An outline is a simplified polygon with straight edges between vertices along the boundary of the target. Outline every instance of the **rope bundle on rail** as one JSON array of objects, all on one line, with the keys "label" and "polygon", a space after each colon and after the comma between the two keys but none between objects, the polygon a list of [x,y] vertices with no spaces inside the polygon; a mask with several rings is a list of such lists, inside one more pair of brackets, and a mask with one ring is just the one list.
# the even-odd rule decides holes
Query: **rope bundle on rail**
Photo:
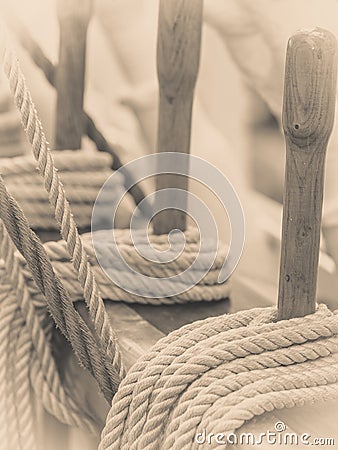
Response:
[{"label": "rope bundle on rail", "polygon": [[[112,164],[112,157],[106,153],[93,152],[82,150],[76,151],[57,151],[52,153],[61,180],[65,187],[77,223],[80,228],[88,228],[90,225],[93,206],[101,188],[112,172],[110,168]],[[40,176],[36,169],[36,163],[30,154],[14,158],[0,158],[0,171],[5,181],[9,191],[20,203],[32,227],[41,230],[53,230],[57,228],[44,186]],[[113,188],[109,192],[109,203],[117,202],[123,195],[123,178],[121,174],[115,174]],[[131,204],[125,203],[117,218],[117,225],[124,227],[128,225],[131,214]]]},{"label": "rope bundle on rail", "polygon": [[[186,450],[201,448],[195,439],[198,433],[222,434],[224,444],[227,435],[236,431],[247,421],[268,411],[297,406],[338,397],[338,314],[331,312],[321,304],[315,313],[306,317],[276,322],[277,312],[275,308],[254,309],[231,315],[214,317],[185,326],[163,338],[131,368],[114,398],[102,436],[100,450],[153,450],[166,449]],[[219,444],[214,439],[207,448],[219,448]]]},{"label": "rope bundle on rail", "polygon": [[[32,309],[25,309],[32,305],[24,279],[12,247],[9,243],[7,233],[16,247],[26,260],[34,281],[41,291],[49,312],[65,337],[69,340],[80,363],[93,374],[107,400],[111,399],[124,372],[118,345],[96,285],[94,277],[61,182],[33,103],[15,57],[8,50],[5,54],[5,71],[29,141],[46,189],[69,254],[78,277],[95,331],[91,331],[74,307],[65,288],[53,269],[47,254],[40,240],[30,228],[26,217],[16,201],[6,188],[3,178],[0,176],[0,217],[6,229],[1,234],[1,256],[9,273],[6,272],[1,284],[8,285],[8,278],[11,282],[13,295],[9,296],[11,314],[7,315],[7,306],[1,303],[1,325],[7,325],[7,332],[11,334],[19,322],[22,333],[26,332],[26,341],[24,346],[13,346],[6,354],[15,361],[38,361],[20,374],[24,379],[27,388],[27,376],[34,376],[33,385],[37,387],[37,396],[41,398],[45,408],[68,424],[84,425],[88,429],[93,429],[85,415],[79,413],[79,409],[64,390],[59,382],[56,366],[48,356],[51,352],[47,336],[43,334],[43,317]],[[14,416],[9,418],[7,435],[16,434],[21,443],[11,448],[31,448],[34,434],[31,429],[31,439],[25,440],[20,427],[15,425],[20,419],[20,408],[14,408]],[[8,391],[15,377],[12,373],[8,377],[2,370],[0,383],[3,391]],[[14,405],[21,401],[21,390],[12,388],[12,398],[18,397]],[[32,350],[37,356],[36,360],[31,357]],[[26,388],[25,393],[28,402],[29,392]],[[20,308],[24,317],[20,322]]]},{"label": "rope bundle on rail", "polygon": [[[199,235],[196,230],[190,229],[185,234],[187,240],[184,250],[180,258],[165,264],[156,264],[146,260],[136,251],[135,246],[130,237],[129,230],[115,230],[118,245],[109,244],[109,231],[97,231],[98,240],[102,242],[101,249],[104,257],[112,258],[117,248],[127,263],[140,273],[157,278],[157,298],[144,297],[127,292],[116,284],[107,276],[98,263],[93,247],[91,233],[82,235],[83,243],[100,289],[101,296],[105,299],[116,301],[123,301],[128,303],[161,304],[183,303],[197,301],[213,301],[227,298],[230,293],[230,282],[218,283],[217,278],[221,268],[226,258],[227,250],[223,246],[219,251],[210,271],[201,279],[199,283],[179,294],[168,297],[165,295],[167,286],[172,276],[183,271],[190,266],[198,254],[199,249],[198,242]],[[56,272],[61,278],[73,301],[80,300],[84,297],[73,266],[69,260],[69,256],[64,241],[52,241],[45,244],[45,248]],[[24,258],[18,255],[28,288],[32,298],[39,297],[40,293],[33,280]],[[150,239],[157,244],[158,248],[165,248],[168,244],[167,235],[151,235]],[[126,277],[126,282],[134,283],[132,275],[127,272],[119,272],[120,278]],[[187,287],[191,281],[187,278]],[[145,249],[150,244],[144,243]],[[114,266],[114,259],[110,262]]]}]

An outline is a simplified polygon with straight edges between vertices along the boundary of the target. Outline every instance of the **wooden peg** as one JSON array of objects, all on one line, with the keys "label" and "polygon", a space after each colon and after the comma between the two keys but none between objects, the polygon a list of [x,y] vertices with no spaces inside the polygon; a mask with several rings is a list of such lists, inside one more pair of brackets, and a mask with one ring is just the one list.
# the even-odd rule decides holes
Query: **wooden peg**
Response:
[{"label": "wooden peg", "polygon": [[283,114],[283,124],[286,146],[286,161],[282,237],[278,306],[278,320],[288,319],[313,313],[315,309],[318,264],[323,194],[325,157],[328,141],[333,127],[336,98],[337,46],[335,37],[328,31],[317,28],[310,31],[305,30],[297,33],[290,38],[287,49],[285,75]]},{"label": "wooden peg", "polygon": [[57,103],[56,119],[55,144],[55,149],[77,149],[81,148],[81,141],[84,130],[83,105],[85,70],[86,42],[87,31],[92,9],[92,0],[58,0],[58,14],[60,33],[59,62],[56,75]]},{"label": "wooden peg", "polygon": [[[191,120],[194,91],[199,64],[201,37],[203,0],[161,0],[159,11],[157,51],[157,66],[160,95],[157,148],[157,152],[180,152],[189,153],[190,149]],[[176,210],[165,210],[154,217],[153,226],[155,234],[165,234],[176,228],[184,231],[186,227],[186,213]],[[173,174],[157,176],[157,190],[168,188],[188,189],[188,181],[186,177]]]}]

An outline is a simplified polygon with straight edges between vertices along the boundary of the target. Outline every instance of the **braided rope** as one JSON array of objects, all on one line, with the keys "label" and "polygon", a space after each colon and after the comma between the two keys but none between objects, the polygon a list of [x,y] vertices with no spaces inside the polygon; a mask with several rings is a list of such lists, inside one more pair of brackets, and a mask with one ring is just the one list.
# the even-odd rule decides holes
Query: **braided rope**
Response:
[{"label": "braided rope", "polygon": [[[20,112],[23,125],[30,143],[40,171],[43,177],[45,187],[49,195],[49,200],[55,211],[55,218],[60,227],[61,234],[66,243],[73,264],[84,292],[84,298],[89,310],[89,316],[94,326],[100,344],[101,356],[106,359],[106,366],[111,364],[112,368],[110,372],[112,382],[115,389],[124,372],[120,352],[117,345],[116,337],[112,329],[101,298],[98,293],[97,285],[85,252],[62,185],[54,165],[53,159],[34,105],[17,60],[10,51],[6,49],[4,57],[4,68],[16,104]],[[74,333],[68,329],[68,333]],[[108,392],[104,389],[107,397]],[[89,353],[90,348],[86,347]],[[97,372],[100,367],[96,367]]]}]

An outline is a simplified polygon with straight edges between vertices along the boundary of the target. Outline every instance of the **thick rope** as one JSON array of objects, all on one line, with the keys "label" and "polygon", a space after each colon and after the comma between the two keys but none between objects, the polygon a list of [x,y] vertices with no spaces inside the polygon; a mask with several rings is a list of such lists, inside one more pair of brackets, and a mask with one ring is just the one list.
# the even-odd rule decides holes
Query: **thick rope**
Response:
[{"label": "thick rope", "polygon": [[[44,316],[44,299],[58,327],[70,342],[80,362],[92,372],[106,398],[110,400],[117,387],[123,372],[114,336],[111,331],[101,299],[98,295],[94,277],[89,265],[92,260],[98,267],[91,244],[89,248],[91,261],[87,261],[87,253],[78,234],[65,194],[32,101],[17,61],[7,52],[5,56],[5,70],[28,137],[49,195],[49,200],[55,211],[55,216],[60,226],[65,243],[58,243],[62,252],[54,262],[61,262],[66,271],[60,270],[60,275],[67,280],[67,273],[71,274],[68,286],[75,296],[84,291],[90,317],[94,324],[97,335],[93,340],[90,331],[72,304],[67,291],[54,271],[44,248],[29,227],[27,219],[0,177],[0,215],[12,240],[26,262],[21,268],[18,264],[18,253],[14,257],[5,231],[2,236],[6,266],[11,268],[10,276],[19,306],[19,319],[18,332],[25,343],[20,350],[20,356],[28,358],[33,349],[35,355],[31,360],[30,374],[35,392],[42,395],[44,407],[64,422],[78,426],[91,420],[84,415],[82,419],[76,415],[81,413],[63,391],[58,378],[56,383],[51,377],[57,373],[55,363],[51,358],[48,340],[45,345],[40,344],[46,340],[38,320]],[[29,203],[32,217],[43,218],[46,207],[46,200],[33,169],[35,165],[25,157],[7,162],[3,160],[1,169],[12,192],[24,205]],[[71,163],[64,158],[60,159],[61,175],[74,187],[71,197],[73,204],[91,204],[92,198],[96,193],[97,183],[102,184],[102,177],[88,177],[88,159],[74,158],[73,152],[70,156]],[[210,273],[192,290],[175,299],[165,297],[163,287],[159,293],[162,303],[167,303],[215,299],[228,297],[228,284],[217,287],[217,275],[225,257],[222,253],[217,259]],[[161,269],[158,277],[169,277],[192,263],[198,254],[199,242],[195,235],[187,232],[189,253],[179,261],[166,265],[157,264]],[[122,231],[120,239],[125,256],[139,271],[143,263]],[[124,291],[117,287],[110,290],[108,299],[119,293],[118,300],[129,299]],[[9,421],[10,427],[21,429],[18,423],[18,412],[15,407]],[[167,236],[152,237],[158,247],[167,246]],[[30,405],[27,376],[20,372],[20,376],[25,378],[25,405]],[[80,189],[85,176],[89,178],[89,189]],[[38,309],[28,308],[30,297]],[[99,171],[102,157],[98,157],[95,167]],[[155,270],[147,263],[145,267],[149,273]],[[22,183],[29,185],[29,190],[22,189]],[[7,366],[15,370],[15,362],[9,365],[7,360]],[[15,382],[11,392],[15,399]],[[219,291],[211,294],[213,286]],[[73,170],[71,175],[68,171],[71,165]],[[105,286],[111,285],[105,278]],[[107,176],[102,169],[101,176]],[[70,253],[72,264],[68,263]],[[108,205],[113,200],[109,196]],[[142,302],[142,297],[135,300]],[[103,271],[98,270],[102,277]],[[78,172],[74,172],[74,165]],[[40,290],[45,297],[41,297]]]},{"label": "thick rope", "polygon": [[73,305],[59,278],[55,274],[47,254],[42,244],[31,229],[21,209],[5,188],[2,177],[0,177],[0,217],[3,221],[7,231],[15,245],[26,260],[35,282],[45,297],[49,309],[58,327],[71,344],[75,353],[81,364],[93,374],[106,398],[110,400],[119,383],[120,377],[97,343],[97,338],[92,336],[91,332]]},{"label": "thick rope", "polygon": [[[14,255],[14,249],[8,235],[0,222],[1,251],[4,261],[4,275],[10,280],[13,290],[16,294],[15,303],[18,308],[20,322],[18,323],[22,344],[18,346],[17,352],[13,353],[20,366],[20,370],[13,370],[13,381],[18,377],[17,386],[21,387],[14,392],[25,392],[25,390],[29,393],[30,389],[24,389],[19,379],[22,375],[23,370],[29,369],[36,374],[32,379],[32,386],[34,390],[41,399],[46,410],[55,415],[61,422],[88,430],[94,431],[93,418],[88,416],[84,411],[79,411],[77,407],[62,385],[51,348],[49,332],[51,327],[46,324],[47,320],[45,307],[43,315],[37,310],[35,304],[31,299],[17,259]],[[18,395],[19,405],[25,411],[22,405],[26,403],[32,406],[29,397],[23,403],[23,395]],[[1,323],[6,322],[13,328],[13,322],[6,320],[1,316]],[[29,371],[24,381],[29,387]],[[27,413],[17,415],[24,418]],[[25,357],[27,364],[22,364]],[[11,300],[13,295],[8,295]],[[6,367],[10,367],[7,362]],[[29,441],[25,439],[25,444]]]},{"label": "thick rope", "polygon": [[[218,283],[218,275],[226,257],[227,251],[226,246],[221,246],[213,265],[207,275],[185,292],[166,298],[167,283],[171,282],[170,277],[182,272],[189,267],[199,254],[199,236],[197,230],[189,229],[186,233],[186,244],[181,256],[169,263],[163,264],[148,261],[141,257],[131,240],[129,230],[115,230],[119,252],[128,264],[139,273],[158,278],[156,293],[157,297],[153,298],[138,296],[127,292],[112,282],[99,265],[92,244],[92,237],[90,233],[82,235],[84,247],[87,253],[103,298],[113,301],[123,301],[128,303],[161,304],[183,303],[201,301],[213,301],[227,298],[230,293],[230,282]],[[45,248],[56,272],[61,278],[73,301],[82,300],[82,289],[77,279],[75,270],[69,262],[67,249],[63,241],[45,243]],[[111,232],[107,231],[96,232],[99,242],[103,242],[100,247],[108,258],[114,254],[113,244],[109,242]],[[40,293],[36,287],[26,266],[25,260],[21,256],[20,260],[30,294],[32,298],[39,297]],[[164,249],[168,246],[167,235],[158,236],[150,235],[151,243],[156,245],[159,250]],[[125,277],[131,287],[135,282],[134,278],[127,273],[121,272],[120,277]],[[202,261],[201,268],[202,273],[205,268]],[[187,284],[191,281],[188,275]],[[148,244],[144,243],[144,249]]]},{"label": "thick rope", "polygon": [[[89,229],[91,222],[92,210],[98,194],[104,183],[112,173],[110,169],[111,159],[108,154],[91,152],[84,150],[77,151],[62,151],[62,159],[59,152],[54,152],[53,156],[62,182],[67,190],[68,199],[72,205],[74,216],[79,227]],[[30,154],[15,158],[0,158],[0,169],[9,191],[19,202],[32,227],[41,230],[56,230],[57,226],[52,209],[49,204],[49,200],[40,175],[36,169],[36,163]],[[114,184],[109,192],[109,202],[110,206],[123,197],[123,174],[114,174]],[[115,226],[124,226],[129,222],[131,214],[131,205],[129,196],[129,203],[124,202]],[[123,221],[119,220],[122,215]]]},{"label": "thick rope", "polygon": [[[209,433],[233,433],[249,420],[268,411],[289,407],[299,406],[316,401],[338,398],[338,316],[321,305],[315,313],[307,317],[277,322],[275,308],[255,309],[193,323],[174,332],[159,341],[152,349],[133,366],[121,384],[112,404],[102,436],[100,450],[171,449],[181,450],[199,448],[195,440],[196,434],[204,429]],[[209,447],[217,449],[219,445],[215,442]]]},{"label": "thick rope", "polygon": [[[49,200],[55,211],[55,217],[60,227],[61,234],[66,243],[73,264],[84,292],[84,298],[89,310],[89,316],[94,326],[100,344],[101,356],[107,360],[105,366],[112,366],[109,370],[114,389],[124,373],[120,353],[117,344],[116,337],[112,329],[102,300],[98,293],[97,285],[85,252],[62,185],[54,165],[53,159],[34,105],[17,60],[11,52],[6,49],[4,57],[4,68],[16,104],[20,112],[22,122],[33,151],[34,156],[38,164],[38,168],[44,179],[44,184],[49,196]],[[87,352],[91,351],[87,345]],[[77,328],[81,322],[83,326],[83,321],[78,323]],[[68,329],[68,333],[74,332]],[[105,388],[106,398],[108,394]],[[111,390],[111,396],[115,389]]]},{"label": "thick rope", "polygon": [[[162,340],[134,366],[121,384],[107,419],[100,446],[100,450],[113,449],[190,449],[199,447],[194,437],[202,429],[207,429],[209,433],[234,433],[247,421],[267,411],[288,407],[300,406],[321,399],[338,398],[338,318],[322,305],[315,313],[305,318],[276,322],[276,309],[259,309],[198,322],[178,330]],[[90,342],[91,334],[82,333],[86,346],[77,354],[97,377],[97,354],[85,354],[91,343],[103,359],[107,355],[115,364],[119,360],[113,336],[109,331],[109,322],[105,322],[102,300],[97,294],[95,282],[60,183],[39,122],[21,73],[12,58],[5,69],[19,108],[52,205],[81,285],[85,292],[85,298],[102,347]],[[53,293],[54,286],[57,295],[49,305],[57,323],[68,339],[74,343],[74,329],[76,320],[83,325],[80,316],[76,317],[65,290],[52,269],[46,252],[30,231],[24,217],[0,179],[0,192],[2,217],[13,241],[26,259],[34,280],[44,294]],[[18,355],[10,360],[5,376],[9,389],[7,405],[17,405],[18,383],[12,377],[16,370],[23,374],[20,363],[30,350],[26,338],[21,335],[22,318],[17,308],[9,310],[12,322],[19,325],[7,330],[9,337],[7,355]],[[17,407],[9,406],[9,426],[13,426],[10,445],[17,446],[28,431],[25,423],[20,423]],[[133,253],[129,242],[124,242],[122,236],[122,248],[126,259],[133,263],[135,267],[153,273],[153,268],[144,263],[144,259]],[[189,254],[185,260],[161,268],[161,274],[167,277],[191,261]],[[204,280],[203,290],[214,284],[216,273],[211,272]],[[25,405],[29,405],[26,387],[23,396]],[[159,286],[160,298],[164,297],[165,288]],[[77,342],[73,349],[78,352],[81,344]],[[61,310],[57,310],[54,301],[60,302]],[[74,320],[69,327],[67,321],[70,317]],[[30,293],[35,289],[30,282]],[[216,442],[209,447],[218,448]],[[216,262],[214,269],[220,270]],[[18,436],[13,432],[20,429]],[[30,245],[34,254],[28,251]]]},{"label": "thick rope", "polygon": [[[112,173],[109,167],[111,164],[111,158],[108,154],[102,153],[96,153],[82,150],[74,151],[65,151],[59,152],[53,152],[53,158],[60,173],[80,173],[93,172],[98,173],[103,172],[108,175]],[[36,163],[33,157],[29,155],[24,155],[24,156],[13,158],[1,158],[0,163],[1,172],[4,178],[5,179],[10,181],[12,177],[18,176],[21,177],[24,175],[34,177],[38,175]]]}]

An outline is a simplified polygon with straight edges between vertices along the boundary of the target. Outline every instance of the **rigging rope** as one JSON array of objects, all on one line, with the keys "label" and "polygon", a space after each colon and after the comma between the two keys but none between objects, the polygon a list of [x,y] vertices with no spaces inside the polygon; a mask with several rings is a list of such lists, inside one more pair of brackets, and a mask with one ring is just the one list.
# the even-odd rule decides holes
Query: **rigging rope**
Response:
[{"label": "rigging rope", "polygon": [[[39,119],[17,59],[11,51],[6,48],[4,56],[4,70],[9,82],[10,88],[21,116],[22,123],[32,148],[33,154],[37,162],[39,171],[43,177],[45,187],[49,195],[50,202],[54,209],[56,221],[59,225],[62,237],[65,241],[80,283],[84,293],[84,298],[89,312],[89,316],[96,331],[102,358],[106,361],[105,366],[111,366],[110,373],[112,377],[111,381],[115,389],[124,372],[121,357],[115,334],[112,329],[102,300],[99,294],[95,279],[82,244],[64,189],[54,165],[53,158],[50,151]],[[31,270],[42,270],[33,267],[38,261],[32,262]],[[78,324],[74,324],[74,330],[80,326],[81,320]],[[76,333],[72,329],[68,333]],[[69,303],[64,301],[64,307]],[[87,346],[87,352],[92,351]],[[31,259],[36,258],[30,254]],[[108,395],[105,388],[105,395]]]}]

